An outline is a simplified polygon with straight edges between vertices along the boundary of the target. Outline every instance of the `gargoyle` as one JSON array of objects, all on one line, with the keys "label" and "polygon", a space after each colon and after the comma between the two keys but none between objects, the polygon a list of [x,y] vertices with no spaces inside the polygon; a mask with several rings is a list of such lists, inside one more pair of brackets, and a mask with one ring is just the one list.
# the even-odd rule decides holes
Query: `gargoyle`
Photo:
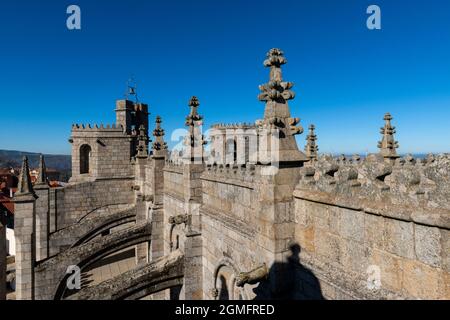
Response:
[{"label": "gargoyle", "polygon": [[241,287],[242,287],[246,284],[255,284],[263,280],[267,279],[268,275],[268,269],[265,263],[260,266],[248,272],[241,272],[236,278],[236,286]]},{"label": "gargoyle", "polygon": [[184,215],[180,215],[174,216],[169,217],[169,223],[173,225],[177,225],[185,223],[185,224],[188,223],[189,219],[189,216],[185,214]]}]

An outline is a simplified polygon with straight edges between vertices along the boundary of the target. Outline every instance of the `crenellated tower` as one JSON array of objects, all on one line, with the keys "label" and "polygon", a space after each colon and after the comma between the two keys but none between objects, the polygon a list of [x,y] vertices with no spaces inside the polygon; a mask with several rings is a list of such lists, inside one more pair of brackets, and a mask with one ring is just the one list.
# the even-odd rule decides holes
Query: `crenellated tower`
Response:
[{"label": "crenellated tower", "polygon": [[72,133],[69,141],[72,145],[72,175],[71,182],[92,181],[99,178],[105,179],[112,178],[128,178],[132,177],[133,173],[131,166],[131,159],[135,157],[143,157],[146,153],[148,156],[148,105],[143,103],[126,100],[118,100],[116,103],[116,123],[111,125],[84,125],[74,124],[72,127]]}]

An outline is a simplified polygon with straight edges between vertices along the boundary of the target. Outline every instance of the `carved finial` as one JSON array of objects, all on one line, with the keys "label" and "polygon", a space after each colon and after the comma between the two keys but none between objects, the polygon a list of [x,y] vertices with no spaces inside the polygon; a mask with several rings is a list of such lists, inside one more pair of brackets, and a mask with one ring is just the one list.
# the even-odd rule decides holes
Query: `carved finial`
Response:
[{"label": "carved finial", "polygon": [[193,96],[190,100],[188,105],[190,106],[190,112],[186,119],[186,124],[189,128],[184,143],[185,147],[185,151],[184,157],[188,160],[192,161],[195,159],[202,161],[203,157],[203,145],[206,144],[205,137],[201,134],[202,116],[198,114],[197,109],[200,104],[197,97]]},{"label": "carved finial", "polygon": [[314,129],[315,131],[315,127],[312,123],[309,127],[309,133],[306,138],[307,144],[306,142],[305,150],[306,156],[310,161],[310,163],[313,163],[318,160],[318,149],[319,149],[316,143],[317,137],[315,134]]},{"label": "carved finial", "polygon": [[164,139],[165,131],[161,127],[162,120],[160,116],[157,116],[155,121],[156,125],[153,134],[155,138],[155,142],[152,144],[154,153],[153,151],[154,156],[161,156],[166,155],[167,145],[165,141],[164,143]]},{"label": "carved finial", "polygon": [[295,93],[290,90],[293,86],[293,82],[282,82],[282,76],[281,65],[288,63],[283,52],[279,49],[274,48],[270,50],[267,54],[267,58],[264,62],[264,66],[270,67],[270,81],[266,84],[259,86],[260,91],[263,92],[257,97],[261,101],[276,101],[282,103],[292,99],[295,97]]},{"label": "carved finial", "polygon": [[264,66],[266,67],[270,67],[271,68],[270,79],[272,81],[282,81],[281,65],[287,64],[287,60],[284,56],[284,52],[281,50],[277,48],[271,48],[267,54],[267,58],[264,62]]},{"label": "carved finial", "polygon": [[198,108],[200,104],[198,98],[194,96],[189,100],[188,106],[189,104],[190,108],[190,113],[186,118],[186,125],[189,126],[194,126],[196,123],[197,122],[202,120],[202,116],[198,114],[197,109]]},{"label": "carved finial", "polygon": [[268,53],[263,65],[270,68],[270,79],[268,83],[258,86],[261,92],[257,98],[265,103],[264,119],[256,121],[255,123],[259,130],[263,130],[270,131],[272,135],[277,134],[279,139],[277,146],[273,145],[280,150],[270,150],[272,155],[276,155],[279,162],[295,162],[299,163],[307,160],[306,156],[298,149],[294,136],[303,132],[303,127],[299,125],[300,119],[291,116],[288,104],[288,100],[294,99],[295,95],[291,89],[294,83],[283,81],[281,68],[287,61],[280,49],[273,48]]},{"label": "carved finial", "polygon": [[141,125],[139,128],[138,144],[137,149],[137,153],[136,157],[139,158],[146,158],[148,157],[147,142],[148,139],[146,134],[146,130],[144,125]]},{"label": "carved finial", "polygon": [[399,146],[397,141],[395,141],[394,136],[395,132],[395,127],[391,125],[391,120],[394,118],[387,112],[384,117],[385,123],[384,127],[381,128],[382,140],[378,144],[378,148],[380,148],[380,153],[384,158],[391,159],[395,159],[399,157],[396,150]]},{"label": "carved finial", "polygon": [[48,183],[46,171],[46,167],[44,159],[44,157],[41,153],[39,163],[39,169],[38,176],[36,182],[36,184],[41,185],[47,185]]},{"label": "carved finial", "polygon": [[31,180],[29,168],[28,159],[25,155],[23,159],[22,167],[19,179],[18,188],[18,192],[17,190],[16,196],[32,195],[35,198],[37,198],[34,191]]}]

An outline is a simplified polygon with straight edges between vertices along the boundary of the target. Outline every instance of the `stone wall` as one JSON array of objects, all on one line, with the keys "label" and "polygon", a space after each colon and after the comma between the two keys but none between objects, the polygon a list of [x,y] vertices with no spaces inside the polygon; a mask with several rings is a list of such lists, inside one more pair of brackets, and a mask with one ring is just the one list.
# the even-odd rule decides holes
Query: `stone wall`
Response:
[{"label": "stone wall", "polygon": [[323,157],[313,168],[304,168],[300,182],[294,193],[296,226],[295,239],[301,248],[300,262],[310,269],[325,298],[338,299],[450,299],[450,267],[449,263],[450,241],[448,201],[443,200],[448,191],[448,157],[442,157],[428,163],[410,158],[400,159],[394,163],[387,163],[373,155],[364,160],[357,159],[349,160]]},{"label": "stone wall", "polygon": [[257,234],[261,231],[257,221],[258,214],[257,210],[258,194],[255,186],[260,182],[254,165],[240,166],[208,165],[202,176],[203,203],[200,209],[202,222],[203,254],[203,287],[205,299],[252,299],[258,296],[253,290],[257,285],[247,285],[242,288],[236,286],[236,279],[239,273],[249,271],[264,263],[271,263],[257,239]]},{"label": "stone wall", "polygon": [[[314,195],[308,196],[300,192],[296,192],[295,210],[297,222],[295,238],[301,247],[301,263],[309,266],[320,282],[322,292],[325,298],[332,299],[355,298],[359,299],[382,298],[388,299],[397,298],[450,299],[449,282],[450,272],[448,254],[450,250],[450,231],[445,228],[396,219],[376,212],[341,207],[334,204],[318,203],[314,201]],[[374,287],[378,270],[380,271],[381,285],[379,289],[368,289]]]},{"label": "stone wall", "polygon": [[176,198],[184,199],[183,180],[183,167],[174,165],[167,165],[164,169],[164,193],[172,195]]},{"label": "stone wall", "polygon": [[202,188],[203,194],[202,198],[203,204],[202,209],[222,212],[228,215],[232,219],[248,224],[255,224],[255,199],[253,194],[255,179],[255,166],[240,166],[208,165],[201,177],[202,181]]},{"label": "stone wall", "polygon": [[[72,175],[71,182],[90,180],[97,178],[108,178],[129,177],[133,175],[132,166],[131,168],[130,163],[132,152],[132,137],[125,132],[121,126],[116,127],[115,125],[105,127],[96,125],[94,126],[74,125],[72,128],[72,134],[70,140],[72,144]],[[89,161],[89,173],[81,174],[80,170],[83,154],[81,150],[82,146],[89,146],[90,150]]]},{"label": "stone wall", "polygon": [[[255,286],[247,286],[243,289],[237,288],[235,284],[236,276],[241,272],[250,270],[264,262],[259,251],[260,248],[255,240],[255,230],[250,226],[242,222],[235,221],[222,212],[207,211],[202,209],[202,225],[203,249],[203,281],[204,299],[215,299],[214,292],[216,288],[222,299],[240,299],[238,298],[249,299],[256,297],[252,290]],[[224,270],[227,271],[224,275]]]},{"label": "stone wall", "polygon": [[57,209],[55,210],[57,225],[57,229],[63,228],[78,221],[89,214],[102,210],[117,209],[120,205],[125,206],[134,203],[134,193],[133,189],[134,181],[128,178],[116,179],[100,180],[89,182],[83,182],[75,184],[71,184],[64,188],[56,190],[56,197],[58,202]]}]

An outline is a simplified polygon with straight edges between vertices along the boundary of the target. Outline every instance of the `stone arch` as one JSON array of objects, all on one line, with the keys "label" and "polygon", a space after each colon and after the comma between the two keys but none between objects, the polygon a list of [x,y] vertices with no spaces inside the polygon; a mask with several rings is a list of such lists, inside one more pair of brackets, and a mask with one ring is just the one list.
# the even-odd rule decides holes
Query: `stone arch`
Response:
[{"label": "stone arch", "polygon": [[229,163],[233,162],[236,163],[237,161],[237,142],[235,137],[231,138],[228,138],[226,141],[225,147],[226,153],[226,159],[225,163]]},{"label": "stone arch", "polygon": [[184,256],[179,250],[167,255],[149,263],[141,265],[114,278],[105,281],[92,287],[86,288],[67,298],[71,300],[137,300],[158,292],[168,289],[173,290],[171,289],[183,286],[184,268]]},{"label": "stone arch", "polygon": [[180,245],[181,241],[180,236],[181,234],[180,229],[181,227],[182,226],[173,224],[174,225],[171,225],[169,237],[170,243],[170,252],[180,249]]},{"label": "stone arch", "polygon": [[243,159],[245,164],[249,162],[250,158],[250,138],[249,136],[245,136],[244,139],[244,159]]},{"label": "stone arch", "polygon": [[[181,242],[182,240],[180,238],[182,233],[182,229],[184,225],[185,224],[179,225],[173,224],[170,226],[169,237],[169,254],[171,254],[176,251],[181,249]],[[170,300],[178,300],[180,299],[180,295],[182,288],[182,282],[180,285],[176,286],[172,286],[169,291]]]},{"label": "stone arch", "polygon": [[74,247],[90,241],[95,238],[101,234],[106,233],[104,232],[109,231],[113,228],[136,222],[136,214],[132,210],[128,210],[123,213],[121,212],[114,216],[106,217],[97,223],[91,225],[91,229],[87,232],[80,236],[78,240],[73,243],[71,247]]},{"label": "stone arch", "polygon": [[82,144],[79,151],[80,159],[80,174],[89,174],[91,171],[91,164],[92,148],[87,144]]},{"label": "stone arch", "polygon": [[42,272],[41,276],[45,278],[51,276],[56,286],[52,296],[54,300],[59,300],[64,297],[66,289],[66,281],[70,275],[65,272],[68,265],[77,265],[82,271],[94,263],[111,254],[135,245],[151,241],[151,225],[146,223],[133,227],[129,228],[99,239],[70,249],[44,262],[37,271]]},{"label": "stone arch", "polygon": [[219,261],[214,273],[214,283],[213,287],[215,292],[217,293],[217,297],[214,299],[223,300],[236,300],[241,299],[246,300],[247,296],[243,288],[238,288],[236,285],[236,276],[240,273],[239,269],[232,260],[231,258],[225,257]]}]

